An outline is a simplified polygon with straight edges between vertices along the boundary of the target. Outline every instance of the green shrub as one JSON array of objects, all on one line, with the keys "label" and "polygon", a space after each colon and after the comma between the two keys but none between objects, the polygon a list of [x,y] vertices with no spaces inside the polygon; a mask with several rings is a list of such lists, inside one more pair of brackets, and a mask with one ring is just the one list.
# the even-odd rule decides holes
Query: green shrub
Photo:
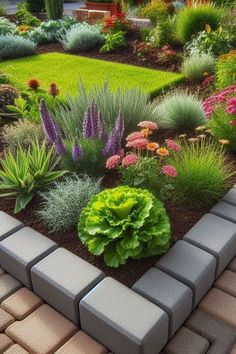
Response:
[{"label": "green shrub", "polygon": [[27,0],[27,4],[28,8],[29,11],[34,13],[38,13],[44,10],[45,8],[45,4],[44,0]]},{"label": "green shrub", "polygon": [[235,83],[236,81],[236,50],[234,50],[225,55],[222,55],[217,62],[216,67],[216,85],[219,89],[223,89],[228,86]]},{"label": "green shrub", "polygon": [[65,171],[53,171],[60,159],[55,159],[53,153],[53,149],[47,150],[45,143],[41,146],[37,143],[32,143],[32,145],[26,152],[20,145],[15,158],[11,152],[11,151],[5,153],[4,159],[0,160],[2,170],[0,170],[0,190],[9,190],[9,192],[0,194],[0,197],[6,198],[4,197],[16,198],[15,213],[17,213],[26,207],[33,197],[35,192],[43,188],[65,174]]},{"label": "green shrub", "polygon": [[53,20],[61,19],[63,17],[64,5],[64,0],[45,0],[46,11],[48,18],[48,19]]},{"label": "green shrub", "polygon": [[105,44],[101,47],[100,52],[103,53],[107,53],[119,48],[124,47],[126,46],[125,37],[125,33],[121,31],[113,33],[108,32],[105,36]]},{"label": "green shrub", "polygon": [[175,18],[173,17],[167,16],[169,17],[165,17],[158,22],[155,28],[152,29],[147,37],[146,41],[150,42],[151,43],[155,46],[157,47],[161,47],[165,45],[170,45],[174,43],[175,41]]},{"label": "green shrub", "polygon": [[180,10],[177,15],[177,23],[176,21],[177,35],[178,38],[183,44],[192,39],[191,38],[199,32],[205,30],[206,25],[208,25],[214,30],[218,29],[220,18],[220,11],[212,5],[208,4],[201,4],[203,5],[188,6]]},{"label": "green shrub", "polygon": [[2,132],[3,139],[8,149],[14,152],[17,150],[19,144],[21,145],[23,149],[27,149],[32,145],[32,141],[38,140],[39,144],[43,143],[44,139],[44,134],[43,130],[40,125],[38,125],[27,120],[20,120],[10,125],[5,125],[3,128],[3,134]]},{"label": "green shrub", "polygon": [[122,264],[125,264],[128,258],[138,259],[154,255],[159,255],[164,253],[168,250],[170,243],[170,223],[163,204],[149,192],[147,190],[132,188],[125,186],[112,189],[108,189],[93,197],[88,204],[82,211],[78,228],[79,234],[79,238],[92,254],[97,255],[104,255],[104,260],[107,265],[113,267],[117,267]]},{"label": "green shrub", "polygon": [[60,181],[56,182],[54,186],[49,188],[48,191],[41,193],[43,200],[38,214],[42,220],[52,232],[66,231],[77,224],[82,210],[90,200],[92,196],[100,192],[101,188],[101,180],[92,179],[87,176],[78,177],[80,176],[72,175],[74,176],[66,177]]},{"label": "green shrub", "polygon": [[7,12],[7,0],[0,0],[0,16],[6,16]]},{"label": "green shrub", "polygon": [[156,104],[151,102],[148,94],[138,89],[127,89],[123,91],[119,89],[115,92],[112,92],[107,82],[102,86],[94,86],[91,91],[87,91],[82,82],[78,85],[78,94],[74,96],[67,96],[67,101],[65,106],[58,107],[55,111],[55,118],[65,131],[66,133],[71,134],[70,132],[81,131],[85,112],[94,99],[104,120],[105,125],[110,132],[117,118],[117,117],[121,107],[125,122],[125,133],[127,134],[135,130],[138,122],[148,119],[153,121],[157,121],[158,115],[155,109]]},{"label": "green shrub", "polygon": [[6,35],[9,34],[13,34],[16,30],[16,25],[8,20],[8,19],[4,17],[0,17],[0,36]]},{"label": "green shrub", "polygon": [[201,103],[194,95],[180,92],[175,94],[168,94],[163,100],[160,105],[157,109],[159,113],[159,125],[164,128],[172,129],[178,132],[194,132],[195,128],[206,123],[206,119]]},{"label": "green shrub", "polygon": [[205,207],[209,207],[221,198],[229,186],[229,179],[233,173],[232,165],[228,164],[224,152],[219,145],[203,139],[198,142],[184,143],[183,142],[181,154],[176,154],[173,159],[170,160],[171,164],[175,167],[178,173],[177,177],[173,181],[175,200],[181,203],[185,203],[197,208]]},{"label": "green shrub", "polygon": [[62,44],[65,49],[71,51],[71,52],[84,51],[88,50],[98,45],[102,44],[104,40],[104,36],[100,32],[101,29],[100,26],[94,25],[90,25],[86,23],[76,24],[66,31],[59,34],[57,38]]},{"label": "green shrub", "polygon": [[214,74],[215,70],[215,66],[216,62],[214,57],[210,54],[201,53],[195,52],[197,53],[194,53],[184,60],[182,68],[182,71],[186,78],[193,80],[200,81],[204,79],[206,73],[209,74]]},{"label": "green shrub", "polygon": [[157,22],[164,17],[168,16],[170,10],[173,10],[172,6],[171,8],[162,0],[153,0],[147,4],[143,9],[142,12],[143,16],[147,18],[151,21],[153,25],[156,25]]},{"label": "green shrub", "polygon": [[25,2],[21,2],[17,4],[17,9],[16,16],[18,20],[19,20],[21,25],[25,25],[34,27],[39,26],[41,22],[38,18],[34,16],[29,12],[27,3]]},{"label": "green shrub", "polygon": [[36,51],[36,44],[33,42],[27,39],[23,38],[19,36],[5,35],[7,36],[0,36],[0,60],[10,58],[16,58],[31,55],[35,53]]}]

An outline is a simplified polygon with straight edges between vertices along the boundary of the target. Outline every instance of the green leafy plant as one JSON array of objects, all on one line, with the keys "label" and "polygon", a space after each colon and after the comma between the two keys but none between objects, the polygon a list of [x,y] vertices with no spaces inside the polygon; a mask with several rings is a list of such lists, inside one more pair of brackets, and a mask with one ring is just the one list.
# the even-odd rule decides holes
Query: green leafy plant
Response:
[{"label": "green leafy plant", "polygon": [[182,142],[182,153],[173,155],[175,156],[169,161],[176,169],[178,173],[177,177],[173,180],[174,190],[174,199],[180,203],[185,203],[197,208],[205,207],[209,207],[219,200],[223,195],[229,186],[229,180],[233,173],[233,166],[227,162],[227,159],[220,145],[207,140],[203,139],[192,142]]},{"label": "green leafy plant", "polygon": [[187,94],[183,92],[178,92],[174,94],[167,94],[161,102],[157,109],[159,113],[159,126],[165,128],[172,129],[178,132],[189,132],[194,131],[196,127],[200,126],[206,123],[206,118],[202,106],[201,102],[192,94]]},{"label": "green leafy plant", "polygon": [[144,7],[142,11],[143,16],[147,18],[151,21],[153,25],[156,25],[157,22],[164,17],[167,17],[169,13],[173,11],[173,7],[172,6],[167,4],[165,1],[161,0],[154,0],[150,2],[145,6]]},{"label": "green leafy plant", "polygon": [[13,212],[17,213],[26,207],[33,197],[35,192],[43,188],[65,174],[67,171],[53,171],[60,159],[56,159],[53,154],[53,149],[47,150],[45,143],[41,146],[37,143],[32,143],[32,145],[26,152],[20,145],[15,158],[11,151],[5,153],[4,159],[0,160],[2,170],[0,170],[0,190],[10,190],[10,192],[0,194],[0,197],[8,197],[16,198],[15,211]]},{"label": "green leafy plant", "polygon": [[21,37],[19,36],[8,35],[4,36],[0,36],[0,60],[6,59],[9,58],[16,58],[31,55],[35,53],[36,51],[36,44],[33,42],[27,39]]},{"label": "green leafy plant", "polygon": [[45,5],[48,18],[48,19],[53,20],[60,19],[63,17],[64,5],[64,0],[45,0]]},{"label": "green leafy plant", "polygon": [[34,27],[39,26],[41,22],[38,18],[34,16],[29,12],[27,2],[24,1],[17,4],[16,18],[20,21],[21,25],[25,25]]},{"label": "green leafy plant", "polygon": [[201,53],[195,52],[184,60],[182,67],[182,71],[186,78],[193,80],[200,81],[204,79],[207,74],[207,76],[210,74],[214,74],[215,70],[216,61],[214,57],[210,54]]},{"label": "green leafy plant", "polygon": [[216,76],[217,80],[216,81],[216,85],[219,89],[223,89],[230,85],[235,83],[236,81],[236,50],[234,50],[225,55],[220,56],[219,60],[217,61],[216,68]]},{"label": "green leafy plant", "polygon": [[10,22],[7,18],[3,17],[0,17],[0,36],[2,36],[8,34],[13,34],[16,30],[16,25],[12,22]]},{"label": "green leafy plant", "polygon": [[124,32],[120,31],[118,32],[105,34],[105,44],[101,47],[100,52],[103,53],[107,53],[115,50],[116,49],[123,47],[127,46],[126,45],[125,39]]},{"label": "green leafy plant", "polygon": [[103,43],[104,37],[100,32],[102,28],[98,25],[90,25],[86,23],[81,23],[83,24],[78,24],[74,25],[66,31],[61,32],[57,37],[57,38],[62,44],[65,49],[74,52],[80,51],[85,51]]},{"label": "green leafy plant", "polygon": [[82,210],[93,196],[99,193],[101,189],[101,179],[92,179],[86,175],[82,176],[73,175],[65,177],[63,180],[57,182],[46,191],[41,193],[43,200],[38,214],[42,220],[52,232],[66,231],[77,224]]},{"label": "green leafy plant", "polygon": [[0,0],[0,16],[6,16],[7,12],[7,0]]},{"label": "green leafy plant", "polygon": [[177,15],[176,24],[177,37],[183,44],[191,40],[192,36],[196,35],[199,32],[205,30],[206,25],[208,25],[213,29],[211,30],[216,30],[219,26],[220,19],[221,13],[217,8],[210,4],[198,4],[200,5],[189,6],[185,7],[179,11]]},{"label": "green leafy plant", "polygon": [[171,17],[169,16],[161,19],[157,24],[150,32],[145,41],[150,43],[157,47],[161,47],[165,45],[170,45],[174,43],[175,41],[175,17]]},{"label": "green leafy plant", "polygon": [[149,192],[147,190],[132,188],[125,186],[112,189],[108,189],[93,197],[88,204],[83,210],[80,217],[80,221],[78,226],[79,238],[91,253],[98,256],[103,254],[106,265],[114,267],[125,264],[128,258],[138,259],[154,255],[159,255],[165,253],[168,249],[170,245],[170,223],[163,204]]}]

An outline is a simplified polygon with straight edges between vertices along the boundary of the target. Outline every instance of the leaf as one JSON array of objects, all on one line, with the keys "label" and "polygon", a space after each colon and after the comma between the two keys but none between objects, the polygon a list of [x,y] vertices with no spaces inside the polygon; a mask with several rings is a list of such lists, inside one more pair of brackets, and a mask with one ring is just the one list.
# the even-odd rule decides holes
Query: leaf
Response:
[{"label": "leaf", "polygon": [[16,199],[16,201],[14,213],[15,214],[19,212],[23,209],[25,209],[25,208],[30,201],[31,201],[33,197],[33,193],[31,194],[20,194]]}]

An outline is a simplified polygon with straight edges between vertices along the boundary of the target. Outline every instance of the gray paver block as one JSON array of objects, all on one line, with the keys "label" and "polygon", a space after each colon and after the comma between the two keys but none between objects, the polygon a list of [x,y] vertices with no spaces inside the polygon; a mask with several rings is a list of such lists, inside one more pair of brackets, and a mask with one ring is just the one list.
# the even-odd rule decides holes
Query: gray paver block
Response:
[{"label": "gray paver block", "polygon": [[236,223],[236,206],[233,205],[225,202],[223,201],[219,201],[210,211],[211,213],[223,218],[232,222]]},{"label": "gray paver block", "polygon": [[105,277],[105,274],[97,268],[63,248],[58,248],[53,252],[31,268],[31,274],[33,289],[38,295],[72,321],[78,324],[79,322],[79,301],[100,281]]},{"label": "gray paver block", "polygon": [[0,278],[0,302],[1,302],[6,298],[16,291],[21,288],[21,286],[20,282],[8,274],[3,274]]},{"label": "gray paver block", "polygon": [[168,338],[168,315],[160,308],[133,291],[115,280],[108,277],[103,280],[80,301],[80,310],[81,328],[108,348],[115,354],[155,354],[160,352],[162,348],[166,343]]},{"label": "gray paver block", "polygon": [[156,263],[156,267],[179,280],[184,283],[188,286],[193,290],[193,307],[195,307],[199,302],[209,289],[213,283],[215,278],[216,264],[216,258],[212,255],[193,245],[185,241],[179,241]]},{"label": "gray paver block", "polygon": [[30,270],[32,266],[50,253],[58,247],[56,243],[47,238],[41,234],[28,227],[25,227],[6,238],[0,242],[0,254],[1,264],[4,269],[8,272],[15,277],[27,287],[30,288],[32,287],[30,274]]},{"label": "gray paver block", "polygon": [[[2,240],[11,234],[18,230],[24,226],[21,222],[14,218],[4,212],[0,211],[0,241]],[[0,263],[1,265],[1,261]]]},{"label": "gray paver block", "polygon": [[203,336],[212,344],[207,352],[209,354],[224,354],[229,353],[232,347],[236,340],[236,332],[234,328],[224,322],[209,315],[197,308],[190,317],[185,324],[188,328],[197,333],[201,336]]},{"label": "gray paver block", "polygon": [[192,291],[189,287],[172,277],[167,274],[156,268],[151,268],[133,285],[132,289],[136,291],[141,295],[145,297],[160,307],[169,314],[170,323],[169,336],[173,336],[174,334],[187,318],[191,312],[192,308],[192,300],[193,296]]},{"label": "gray paver block", "polygon": [[212,214],[207,214],[201,218],[199,222],[184,236],[184,240],[193,244],[212,254],[216,257],[217,261],[217,267],[216,276],[218,277],[222,271],[226,268],[227,264],[231,261],[235,254],[236,250],[236,224]]},{"label": "gray paver block", "polygon": [[168,344],[164,350],[164,354],[205,354],[210,345],[210,344],[206,339],[202,337],[185,327],[181,327],[181,328],[176,334],[173,338]]},{"label": "gray paver block", "polygon": [[236,206],[236,187],[233,188],[227,193],[226,194],[222,199],[224,201],[228,203],[232,204]]}]

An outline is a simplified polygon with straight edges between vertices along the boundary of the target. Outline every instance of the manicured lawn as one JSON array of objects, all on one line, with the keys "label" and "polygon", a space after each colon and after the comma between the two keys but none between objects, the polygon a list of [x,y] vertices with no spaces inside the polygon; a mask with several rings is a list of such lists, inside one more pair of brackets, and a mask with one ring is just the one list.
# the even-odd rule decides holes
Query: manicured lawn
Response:
[{"label": "manicured lawn", "polygon": [[163,71],[154,70],[122,64],[87,58],[68,54],[56,53],[50,53],[46,54],[38,55],[18,59],[5,61],[0,64],[0,70],[14,75],[23,83],[32,78],[36,78],[40,80],[43,87],[47,88],[48,84],[55,81],[60,87],[62,95],[68,94],[75,94],[77,83],[81,78],[85,84],[89,89],[95,84],[103,84],[105,80],[108,80],[112,89],[121,88],[121,89],[138,87],[144,91],[149,93],[153,96],[170,85],[182,80],[182,75]]}]

